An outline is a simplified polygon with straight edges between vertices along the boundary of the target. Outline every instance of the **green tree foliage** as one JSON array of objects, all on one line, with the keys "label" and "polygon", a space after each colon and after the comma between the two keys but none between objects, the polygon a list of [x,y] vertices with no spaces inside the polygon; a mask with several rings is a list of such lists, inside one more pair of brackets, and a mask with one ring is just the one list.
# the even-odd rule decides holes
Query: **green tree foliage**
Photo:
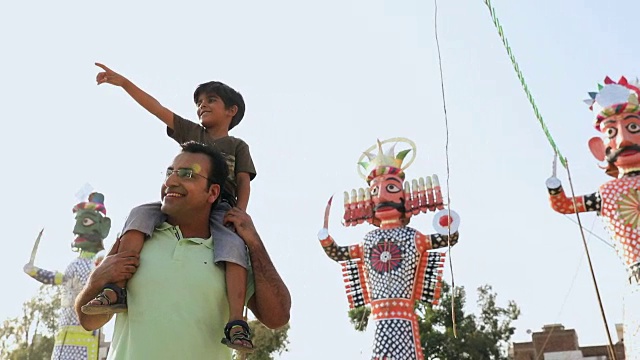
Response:
[{"label": "green tree foliage", "polygon": [[50,358],[53,349],[55,333],[58,327],[57,320],[57,313],[61,306],[61,296],[59,287],[47,285],[42,285],[35,296],[23,304],[21,316],[7,319],[0,326],[0,359],[17,360],[44,360]]},{"label": "green tree foliage", "polygon": [[[425,360],[448,360],[469,359],[508,360],[507,351],[508,343],[515,331],[512,323],[520,316],[520,310],[514,301],[509,301],[506,307],[499,307],[496,302],[497,295],[489,284],[478,288],[478,300],[479,314],[470,314],[465,311],[466,299],[466,293],[463,287],[456,287],[453,296],[447,283],[443,283],[443,294],[439,305],[433,306],[420,302],[416,303],[416,310],[419,320],[419,325]],[[370,311],[365,307],[351,310],[349,316],[357,331],[365,331]],[[454,337],[452,313],[455,311],[456,333]]]},{"label": "green tree foliage", "polygon": [[257,320],[249,320],[249,325],[252,330],[252,340],[255,349],[253,353],[243,356],[236,353],[233,358],[240,360],[274,360],[274,353],[280,354],[287,351],[289,342],[288,337],[289,324],[274,330],[268,328]]}]

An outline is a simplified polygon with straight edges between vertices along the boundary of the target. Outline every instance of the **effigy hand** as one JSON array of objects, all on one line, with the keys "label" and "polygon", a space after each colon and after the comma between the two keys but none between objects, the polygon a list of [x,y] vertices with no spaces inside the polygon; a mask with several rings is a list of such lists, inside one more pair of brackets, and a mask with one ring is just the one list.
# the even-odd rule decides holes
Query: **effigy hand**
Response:
[{"label": "effigy hand", "polygon": [[106,66],[100,63],[95,63],[95,65],[103,69],[104,71],[98,73],[96,77],[97,84],[99,85],[103,83],[108,83],[117,86],[123,86],[127,79],[123,76],[117,73]]},{"label": "effigy hand", "polygon": [[23,270],[27,275],[31,276],[35,276],[37,273],[38,268],[33,265],[32,263],[28,263],[23,266]]},{"label": "effigy hand", "polygon": [[444,235],[452,234],[458,231],[460,223],[460,217],[455,211],[448,209],[443,209],[434,214],[433,225],[435,229],[439,234]]},{"label": "effigy hand", "polygon": [[545,183],[547,188],[550,190],[555,190],[561,187],[562,185],[560,180],[554,176],[548,178]]}]

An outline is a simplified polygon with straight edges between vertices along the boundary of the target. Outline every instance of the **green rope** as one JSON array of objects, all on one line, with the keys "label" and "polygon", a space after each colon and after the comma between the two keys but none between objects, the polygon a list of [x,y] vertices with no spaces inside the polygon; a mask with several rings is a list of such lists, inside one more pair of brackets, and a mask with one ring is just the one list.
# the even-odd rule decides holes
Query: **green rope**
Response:
[{"label": "green rope", "polygon": [[551,146],[559,158],[562,165],[566,168],[567,166],[566,159],[561,154],[559,149],[551,135],[534,100],[532,95],[529,90],[522,73],[505,36],[501,25],[500,24],[490,0],[484,0],[484,2],[487,6],[491,15],[491,17],[501,39],[506,49],[515,71],[527,97],[533,108],[535,115],[539,122]]}]

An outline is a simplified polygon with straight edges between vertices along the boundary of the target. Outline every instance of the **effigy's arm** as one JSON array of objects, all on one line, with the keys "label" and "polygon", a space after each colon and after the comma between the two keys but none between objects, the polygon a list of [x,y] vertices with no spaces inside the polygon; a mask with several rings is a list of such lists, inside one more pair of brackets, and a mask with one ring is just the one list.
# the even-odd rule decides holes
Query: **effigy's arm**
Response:
[{"label": "effigy's arm", "polygon": [[428,235],[428,240],[431,245],[430,249],[435,249],[447,247],[450,245],[452,246],[458,243],[459,234],[456,230],[456,232],[451,233],[451,235],[445,234],[432,234]]},{"label": "effigy's arm", "polygon": [[318,237],[327,256],[341,265],[345,290],[350,309],[360,307],[370,303],[370,298],[363,258],[363,249],[361,244],[349,246],[339,246],[328,233],[328,222],[332,198],[328,202],[325,212],[323,228],[318,232]]},{"label": "effigy's arm", "polygon": [[[575,198],[567,197],[562,187],[560,180],[555,177],[552,177],[546,180],[546,184],[549,195],[549,200],[552,208],[557,212],[564,214],[571,214],[577,212],[583,212],[600,211],[601,207],[601,198],[599,192],[596,192],[588,195],[576,196]],[[577,211],[574,205],[574,200],[577,207]]]},{"label": "effigy's arm", "polygon": [[58,285],[62,284],[64,278],[64,274],[56,271],[51,271],[39,268],[29,263],[23,267],[24,272],[31,277],[40,282],[44,284]]},{"label": "effigy's arm", "polygon": [[363,258],[362,244],[347,246],[338,246],[328,233],[327,229],[323,228],[319,234],[319,238],[327,256],[341,265],[344,285],[350,310],[370,303],[370,298]]},{"label": "effigy's arm", "polygon": [[362,249],[361,245],[343,246],[339,246],[329,234],[328,227],[331,204],[333,198],[332,196],[329,200],[325,209],[323,227],[318,234],[318,238],[324,250],[328,257],[337,262],[345,261],[362,258]]},{"label": "effigy's arm", "polygon": [[337,262],[348,261],[348,260],[359,259],[362,257],[362,248],[361,244],[352,245],[350,246],[341,246],[337,245],[333,238],[328,234],[328,229],[324,228],[318,233],[318,237],[323,248],[328,257]]},{"label": "effigy's arm", "polygon": [[451,239],[451,246],[457,243],[459,234],[456,230],[451,234],[451,238],[448,234],[435,234],[425,235],[419,232],[416,233],[416,246],[420,254],[415,281],[413,289],[413,299],[436,305],[438,304],[442,289],[442,277],[444,264],[446,257],[446,252],[430,251],[431,250],[446,247],[450,244],[447,242]]}]

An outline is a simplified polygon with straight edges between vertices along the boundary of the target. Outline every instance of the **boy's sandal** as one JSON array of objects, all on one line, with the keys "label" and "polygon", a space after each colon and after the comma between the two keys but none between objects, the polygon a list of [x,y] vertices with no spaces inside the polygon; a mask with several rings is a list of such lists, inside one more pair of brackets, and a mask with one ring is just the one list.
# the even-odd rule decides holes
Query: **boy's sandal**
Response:
[{"label": "boy's sandal", "polygon": [[[221,339],[221,343],[231,348],[241,352],[251,353],[254,351],[253,344],[251,340],[251,334],[250,329],[246,321],[240,320],[235,320],[227,323],[224,330],[225,338]],[[239,327],[242,330],[234,332],[232,335],[231,330]],[[249,342],[250,346],[245,346],[244,342]],[[239,340],[242,342],[240,344],[234,343]]]},{"label": "boy's sandal", "polygon": [[[86,314],[91,315],[109,314],[119,313],[127,311],[126,289],[108,283],[103,289],[101,293],[94,298],[91,302],[82,306],[81,311]],[[116,295],[116,301],[111,301],[105,292],[114,292]],[[90,303],[98,300],[99,304],[92,304]]]}]

